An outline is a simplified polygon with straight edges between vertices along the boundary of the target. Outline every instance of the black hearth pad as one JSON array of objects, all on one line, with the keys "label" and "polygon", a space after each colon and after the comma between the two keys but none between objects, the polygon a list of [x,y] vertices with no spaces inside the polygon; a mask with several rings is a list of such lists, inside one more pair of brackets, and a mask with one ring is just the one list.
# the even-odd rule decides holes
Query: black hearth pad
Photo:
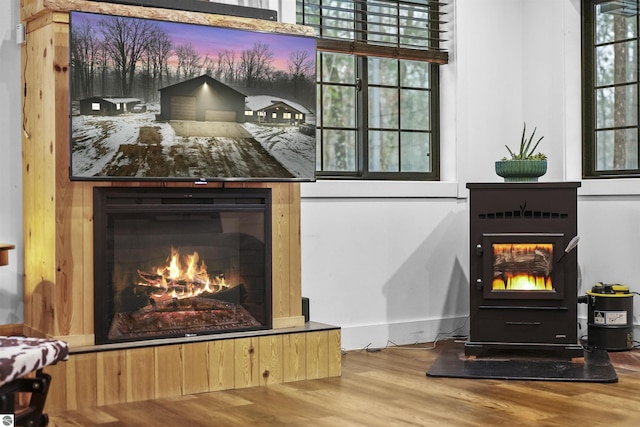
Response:
[{"label": "black hearth pad", "polygon": [[607,351],[599,349],[585,350],[584,357],[572,360],[560,359],[542,355],[535,357],[508,355],[496,355],[473,358],[466,357],[464,353],[464,342],[447,341],[436,359],[427,372],[427,376],[482,379],[529,380],[584,382],[601,382],[608,383],[617,382],[618,378],[609,358]]}]

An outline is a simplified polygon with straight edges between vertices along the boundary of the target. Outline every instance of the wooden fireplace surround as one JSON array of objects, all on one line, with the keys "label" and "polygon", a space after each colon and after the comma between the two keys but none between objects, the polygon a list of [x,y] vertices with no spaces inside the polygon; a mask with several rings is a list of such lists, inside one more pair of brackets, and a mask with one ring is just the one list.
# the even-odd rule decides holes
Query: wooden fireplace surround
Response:
[{"label": "wooden fireplace surround", "polygon": [[[56,338],[69,342],[71,349],[70,360],[48,368],[53,378],[47,408],[49,412],[184,395],[210,391],[255,386],[340,375],[340,328],[305,322],[302,314],[300,224],[300,187],[298,183],[224,183],[228,187],[267,187],[272,189],[273,246],[272,291],[273,330],[252,333],[225,334],[186,340],[151,342],[126,347],[94,345],[93,310],[93,186],[134,186],[193,187],[191,183],[121,183],[69,181],[69,11],[73,10],[297,34],[310,35],[313,31],[307,27],[255,19],[78,0],[21,0],[21,22],[26,24],[27,41],[22,47],[23,115],[22,119],[24,246],[24,335]],[[211,188],[222,183],[208,183]]]}]

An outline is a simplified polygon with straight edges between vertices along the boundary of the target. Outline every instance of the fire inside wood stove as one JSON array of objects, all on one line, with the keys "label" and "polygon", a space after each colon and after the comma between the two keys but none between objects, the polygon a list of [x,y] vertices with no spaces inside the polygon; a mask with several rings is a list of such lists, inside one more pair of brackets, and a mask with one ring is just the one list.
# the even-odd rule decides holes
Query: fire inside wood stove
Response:
[{"label": "fire inside wood stove", "polygon": [[167,259],[167,264],[156,268],[152,271],[145,271],[138,269],[135,282],[118,295],[120,310],[115,313],[109,332],[109,339],[136,338],[147,338],[160,334],[187,335],[214,330],[237,330],[253,328],[261,325],[243,305],[249,295],[243,283],[228,283],[222,271],[209,275],[205,262],[200,260],[197,251],[181,258],[178,250],[171,248],[171,254]]},{"label": "fire inside wood stove", "polygon": [[492,289],[497,290],[550,291],[554,289],[551,276],[553,263],[553,244],[549,243],[507,243],[503,244],[493,243],[493,267],[494,275]]}]

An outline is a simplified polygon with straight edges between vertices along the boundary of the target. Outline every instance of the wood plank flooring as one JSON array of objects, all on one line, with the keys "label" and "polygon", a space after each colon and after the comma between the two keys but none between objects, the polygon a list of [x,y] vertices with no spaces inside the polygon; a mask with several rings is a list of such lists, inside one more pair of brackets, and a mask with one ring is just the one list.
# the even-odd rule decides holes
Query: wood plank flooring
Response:
[{"label": "wood plank flooring", "polygon": [[119,426],[334,426],[344,427],[353,426],[586,426],[640,426],[640,350],[609,353],[619,378],[618,383],[587,383],[540,381],[480,380],[426,377],[426,373],[443,343],[439,343],[434,350],[432,344],[386,348],[379,351],[351,351],[343,355],[341,377],[199,394],[180,398],[113,405],[90,409],[50,414],[50,426],[114,427]]}]

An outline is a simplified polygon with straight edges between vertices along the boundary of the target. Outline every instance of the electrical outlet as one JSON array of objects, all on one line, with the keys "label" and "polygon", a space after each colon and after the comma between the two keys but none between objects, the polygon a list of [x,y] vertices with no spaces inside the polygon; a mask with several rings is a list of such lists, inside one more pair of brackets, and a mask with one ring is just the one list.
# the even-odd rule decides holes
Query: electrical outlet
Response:
[{"label": "electrical outlet", "polygon": [[16,25],[16,44],[24,44],[26,41],[26,35],[25,28],[24,24],[21,23]]}]

